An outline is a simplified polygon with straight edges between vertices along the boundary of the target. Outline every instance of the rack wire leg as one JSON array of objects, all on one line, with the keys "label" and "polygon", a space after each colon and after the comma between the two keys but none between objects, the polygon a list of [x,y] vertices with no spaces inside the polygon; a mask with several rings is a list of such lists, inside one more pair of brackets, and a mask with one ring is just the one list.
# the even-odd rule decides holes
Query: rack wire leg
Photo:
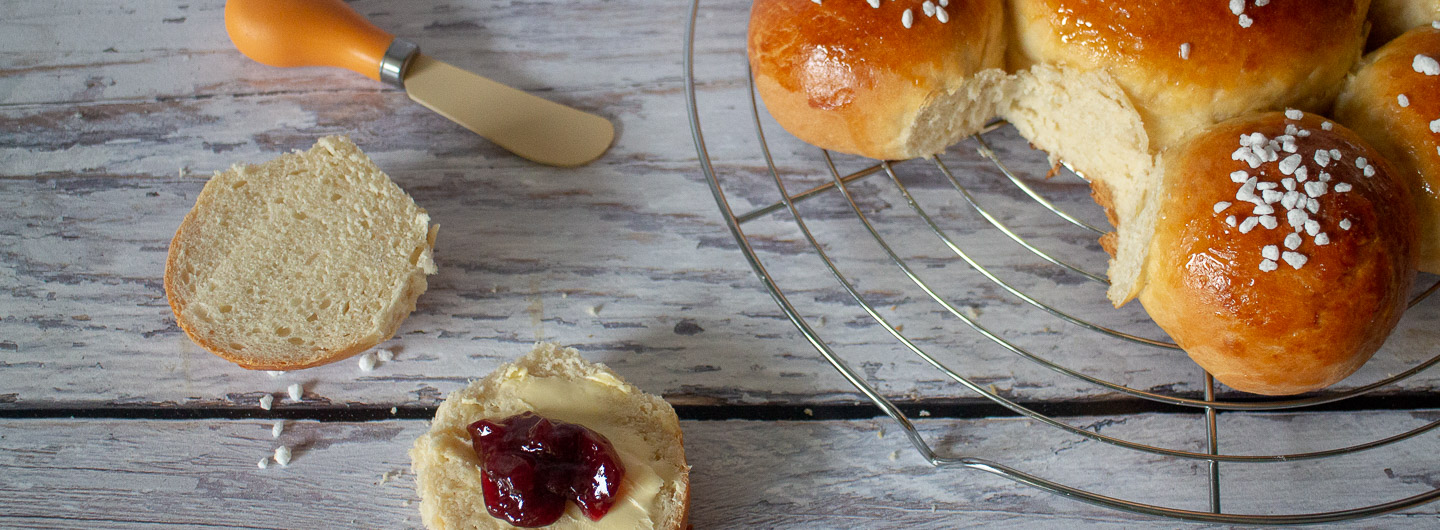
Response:
[{"label": "rack wire leg", "polygon": [[[1221,513],[1219,462],[1215,460],[1209,460],[1209,483],[1210,511],[1217,514]],[[1205,407],[1207,431],[1207,449],[1209,454],[1218,455],[1218,437],[1216,415],[1216,410],[1212,407]],[[1205,384],[1204,399],[1208,402],[1215,400],[1215,382],[1211,373],[1205,371]]]}]

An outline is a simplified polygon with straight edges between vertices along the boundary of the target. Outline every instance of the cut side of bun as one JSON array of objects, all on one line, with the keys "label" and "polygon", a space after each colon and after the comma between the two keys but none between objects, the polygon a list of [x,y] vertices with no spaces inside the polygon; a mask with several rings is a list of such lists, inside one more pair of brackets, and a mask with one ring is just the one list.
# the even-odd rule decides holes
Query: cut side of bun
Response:
[{"label": "cut side of bun", "polygon": [[309,151],[290,153],[260,165],[238,165],[211,177],[179,228],[170,246],[164,284],[178,324],[194,342],[223,358],[249,369],[292,370],[336,361],[361,352],[392,336],[426,289],[426,275],[437,271],[431,255],[438,226],[431,226],[429,216],[346,137],[323,137]]},{"label": "cut side of bun", "polygon": [[1150,140],[1140,114],[1122,89],[1107,73],[1094,70],[1089,71],[1041,64],[1019,72],[1014,77],[1003,115],[1033,145],[1049,154],[1052,163],[1063,163],[1090,182],[1096,202],[1104,208],[1115,231],[1103,237],[1101,242],[1112,257],[1107,271],[1111,282],[1106,295],[1117,308],[1136,297],[1143,286],[1143,266],[1156,218],[1155,193],[1160,181],[1159,156],[1152,152]]},{"label": "cut side of bun", "polygon": [[525,357],[497,368],[491,375],[449,395],[437,411],[430,430],[416,441],[410,452],[425,526],[431,529],[498,529],[512,526],[488,514],[481,487],[482,464],[474,451],[467,426],[481,419],[499,420],[525,412],[535,412],[546,418],[580,424],[605,436],[615,447],[626,470],[614,508],[597,522],[586,519],[572,502],[560,520],[546,528],[652,528],[678,530],[686,527],[689,503],[689,474],[678,417],[669,403],[626,382],[607,367],[584,360],[576,350],[543,342]]}]

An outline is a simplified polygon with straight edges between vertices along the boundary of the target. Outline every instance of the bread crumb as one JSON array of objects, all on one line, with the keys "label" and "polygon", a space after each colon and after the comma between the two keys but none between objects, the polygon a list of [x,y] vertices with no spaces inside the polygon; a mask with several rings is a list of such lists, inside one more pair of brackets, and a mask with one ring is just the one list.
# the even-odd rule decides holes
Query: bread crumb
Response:
[{"label": "bread crumb", "polygon": [[285,421],[280,421],[273,424],[271,431],[273,438],[278,438],[284,430],[285,426]]},{"label": "bread crumb", "polygon": [[390,414],[393,415],[397,414],[398,412],[398,408],[396,407],[391,407],[390,410]]},{"label": "bread crumb", "polygon": [[271,410],[274,398],[271,394],[266,394],[259,398],[259,406],[264,410]]},{"label": "bread crumb", "polygon": [[881,428],[877,430],[877,438],[879,439],[883,439],[885,435],[885,431],[883,427],[881,427]]},{"label": "bread crumb", "polygon": [[278,371],[270,370],[272,371],[267,371],[267,374],[271,377],[277,377],[285,374],[287,372],[283,371]]},{"label": "bread crumb", "polygon": [[894,450],[889,456],[889,460],[893,461],[897,461],[899,457],[900,453],[900,451],[898,450]]},{"label": "bread crumb", "polygon": [[803,408],[803,413],[807,416],[814,416],[813,410],[810,408],[805,408],[804,410]]},{"label": "bread crumb", "polygon": [[377,485],[382,485],[386,483],[395,477],[401,475],[404,471],[401,469],[395,469],[390,471],[383,473]]},{"label": "bread crumb", "polygon": [[378,360],[384,362],[389,362],[394,360],[395,356],[394,351],[387,349],[378,349],[376,355]]},{"label": "bread crumb", "polygon": [[931,416],[931,413],[927,410],[923,410],[923,409],[919,411],[919,416],[922,417],[927,417]]},{"label": "bread crumb", "polygon": [[274,460],[283,467],[288,467],[288,464],[291,460],[292,453],[288,447],[280,446],[275,449],[274,454]]},{"label": "bread crumb", "polygon": [[301,385],[297,383],[295,383],[288,386],[287,390],[290,400],[297,402],[302,401],[303,397],[303,391]]},{"label": "bread crumb", "polygon": [[264,457],[258,461],[257,466],[260,469],[267,469],[269,466],[269,457]]},{"label": "bread crumb", "polygon": [[592,316],[598,316],[601,311],[604,307],[604,304],[597,304],[588,308],[587,307],[587,312]]},{"label": "bread crumb", "polygon": [[367,352],[359,356],[358,365],[361,371],[368,372],[373,371],[376,366],[376,355],[372,352]]}]

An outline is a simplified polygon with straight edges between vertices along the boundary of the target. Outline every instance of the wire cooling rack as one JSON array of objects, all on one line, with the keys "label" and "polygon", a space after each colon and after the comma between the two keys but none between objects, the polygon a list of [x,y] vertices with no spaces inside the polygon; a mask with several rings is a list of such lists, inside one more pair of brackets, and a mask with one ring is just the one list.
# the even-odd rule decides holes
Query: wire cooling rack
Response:
[{"label": "wire cooling rack", "polygon": [[[743,56],[733,66],[746,74],[749,109],[729,108],[728,112],[749,112],[754,131],[718,130],[723,135],[753,134],[758,149],[748,155],[750,167],[768,175],[775,200],[737,214],[724,188],[749,185],[748,196],[754,196],[753,183],[731,183],[717,167],[708,148],[696,89],[696,34],[701,0],[693,0],[686,37],[684,62],[687,100],[691,128],[701,167],[733,237],[769,294],[808,342],[852,385],[900,425],[911,443],[931,465],[983,471],[1062,496],[1113,509],[1171,518],[1209,522],[1259,524],[1301,524],[1349,520],[1412,508],[1440,498],[1440,488],[1386,502],[1335,511],[1275,515],[1230,513],[1222,510],[1220,464],[1254,465],[1324,459],[1381,448],[1440,428],[1438,420],[1404,432],[1338,448],[1283,454],[1228,454],[1219,450],[1216,411],[1258,412],[1297,409],[1346,400],[1404,380],[1440,362],[1439,354],[1387,377],[1354,388],[1295,398],[1263,399],[1216,399],[1216,385],[1209,373],[1203,373],[1203,398],[1136,388],[1094,376],[1029,349],[988,326],[918,271],[930,261],[911,258],[891,244],[896,232],[883,226],[888,220],[864,205],[868,189],[859,189],[861,183],[892,186],[913,219],[956,259],[1013,300],[1051,318],[1118,342],[1125,348],[1179,349],[1172,343],[1096,322],[1046,302],[1003,278],[995,266],[980,258],[989,248],[965,244],[956,233],[982,229],[996,231],[1033,259],[1083,282],[1103,286],[1107,281],[1102,273],[1037,246],[1002,213],[984,207],[975,195],[973,179],[963,179],[941,158],[900,162],[866,162],[858,169],[842,171],[830,152],[798,157],[822,166],[800,171],[828,176],[794,192],[777,161]],[[817,330],[827,317],[807,315],[794,304],[746,229],[757,221],[787,220],[824,267],[811,276],[829,275],[856,306],[905,350],[951,381],[1012,412],[1067,434],[1137,452],[1208,465],[1209,511],[1183,509],[1116,498],[1059,483],[990,459],[939,455],[900,408],[848,363]],[[1138,442],[1073,425],[1041,413],[952,367],[903,330],[905,323],[894,321],[874,294],[856,285],[868,279],[845,271],[836,256],[860,241],[829,241],[812,225],[842,216],[859,225],[878,251],[877,259],[935,304],[929,313],[920,315],[932,327],[937,319],[964,324],[955,333],[971,330],[1005,351],[1065,377],[1124,396],[1194,410],[1204,423],[1206,451],[1201,452]],[[1004,124],[996,122],[966,142],[1044,215],[1053,215],[1059,225],[1092,239],[1105,231],[1054,203],[1011,168],[989,141]],[[929,166],[984,221],[958,230],[916,197],[938,193],[934,187],[917,191],[912,180],[902,177],[902,170]],[[844,207],[809,213],[802,212],[801,203],[826,196]],[[1411,309],[1440,288],[1438,281],[1412,298]],[[720,33],[733,39],[734,27]]]}]

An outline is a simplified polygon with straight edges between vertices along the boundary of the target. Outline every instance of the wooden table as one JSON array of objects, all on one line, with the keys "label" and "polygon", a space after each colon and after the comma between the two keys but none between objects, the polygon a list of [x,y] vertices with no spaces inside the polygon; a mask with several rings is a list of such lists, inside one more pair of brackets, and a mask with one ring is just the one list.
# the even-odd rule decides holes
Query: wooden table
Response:
[{"label": "wooden table", "polygon": [[[620,135],[607,157],[580,169],[558,170],[521,161],[385,87],[344,71],[264,68],[235,52],[223,32],[222,2],[41,2],[0,0],[0,478],[0,527],[418,527],[417,501],[406,452],[444,396],[544,340],[570,345],[678,406],[693,472],[694,527],[1173,526],[1177,523],[1092,507],[976,470],[931,468],[901,433],[823,359],[779,310],[738,248],[708,188],[690,134],[681,53],[690,6],[682,2],[406,2],[367,0],[352,4],[382,27],[418,43],[428,54],[503,82],[613,119]],[[279,375],[242,370],[194,346],[175,325],[161,282],[168,241],[210,174],[234,163],[257,163],[330,134],[348,134],[442,225],[435,255],[440,271],[389,347],[397,358],[365,373],[352,361]],[[882,393],[900,402],[928,441],[944,454],[986,458],[1066,484],[1136,501],[1207,511],[1207,463],[1134,452],[1059,431],[993,405],[915,356],[854,302],[783,210],[744,224],[752,246],[817,334]],[[801,203],[802,216],[863,298],[910,340],[982,388],[1046,412],[1079,430],[1191,451],[1205,451],[1203,414],[1141,400],[1057,374],[998,346],[931,300],[891,264],[839,192]],[[961,313],[1020,348],[1086,374],[1142,390],[1199,398],[1202,375],[1180,352],[1131,344],[1089,332],[1027,305],[981,277],[928,232],[882,172],[847,188],[899,255]],[[1440,486],[1439,439],[1431,432],[1393,445],[1322,461],[1222,465],[1221,492],[1227,512],[1284,513],[1344,509],[1416,495]],[[695,80],[707,147],[731,204],[742,213],[779,200],[756,141],[745,82],[743,39],[748,2],[706,0],[698,18]],[[1440,419],[1436,372],[1428,371],[1358,399],[1301,411],[1220,414],[1220,449],[1233,454],[1295,453],[1341,447],[1401,433]],[[990,228],[931,163],[913,160],[894,167],[927,212],[1014,287],[1089,321],[1163,340],[1139,307],[1109,308],[1098,285],[1047,264]],[[1092,234],[1041,212],[966,141],[940,158],[977,200],[1026,239],[1090,271],[1104,271],[1104,258]],[[1440,300],[1427,300],[1411,311],[1380,355],[1338,389],[1353,388],[1415,366],[1440,350]],[[1044,178],[1049,164],[1007,128],[986,138],[1028,184],[1083,220],[1104,224],[1075,177]],[[797,191],[831,180],[822,156],[762,119],[786,186]],[[1434,527],[1439,507],[1431,505],[1367,521],[1365,525]],[[295,449],[289,467],[256,468],[280,444]],[[874,163],[837,156],[845,174]],[[305,388],[301,402],[283,399],[292,382]],[[278,397],[270,412],[256,405],[266,393]],[[277,440],[270,429],[279,419],[288,423]]]}]

